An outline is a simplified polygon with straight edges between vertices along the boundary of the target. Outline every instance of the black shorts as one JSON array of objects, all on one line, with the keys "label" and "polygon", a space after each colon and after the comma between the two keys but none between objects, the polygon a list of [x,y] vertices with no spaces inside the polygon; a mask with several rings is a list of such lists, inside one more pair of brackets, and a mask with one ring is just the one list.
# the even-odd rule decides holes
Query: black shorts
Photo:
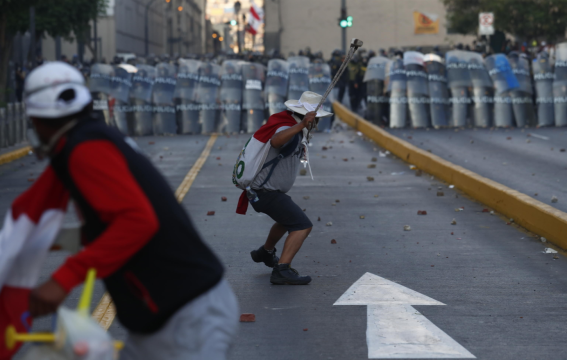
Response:
[{"label": "black shorts", "polygon": [[256,203],[252,203],[253,208],[257,212],[263,213],[271,217],[273,220],[282,225],[290,232],[308,229],[312,227],[312,223],[306,215],[297,204],[294,203],[291,197],[279,191],[263,191],[256,191],[259,199]]}]

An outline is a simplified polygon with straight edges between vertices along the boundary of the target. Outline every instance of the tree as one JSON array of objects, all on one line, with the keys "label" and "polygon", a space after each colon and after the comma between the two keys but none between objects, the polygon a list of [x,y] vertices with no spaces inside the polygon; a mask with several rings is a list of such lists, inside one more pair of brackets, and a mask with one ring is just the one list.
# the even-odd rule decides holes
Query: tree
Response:
[{"label": "tree", "polygon": [[[7,82],[7,70],[11,49],[13,36],[18,32],[26,32],[29,28],[29,6],[36,6],[36,40],[47,34],[53,37],[60,36],[69,40],[75,39],[86,44],[94,54],[91,42],[91,32],[90,21],[106,10],[108,0],[0,0],[0,89],[5,89]],[[4,99],[4,94],[0,94],[0,101]],[[3,44],[10,47],[5,48]]]},{"label": "tree", "polygon": [[8,79],[8,64],[12,52],[13,38],[16,32],[10,25],[10,20],[26,12],[29,14],[29,8],[40,0],[0,0],[0,104],[4,102],[6,97],[6,87]]},{"label": "tree", "polygon": [[[38,38],[46,34],[53,37],[62,37],[68,40],[75,39],[90,46],[91,34],[90,22],[106,10],[108,0],[41,0],[36,6],[36,35]],[[13,28],[23,32],[29,29],[29,16],[21,12],[20,17],[15,17],[11,23]]]},{"label": "tree", "polygon": [[478,17],[480,12],[493,12],[495,19],[494,25],[495,29],[512,34],[525,41],[542,40],[553,42],[564,38],[567,27],[567,0],[442,0],[447,10],[447,22],[452,30],[460,34],[473,35],[478,34]]}]

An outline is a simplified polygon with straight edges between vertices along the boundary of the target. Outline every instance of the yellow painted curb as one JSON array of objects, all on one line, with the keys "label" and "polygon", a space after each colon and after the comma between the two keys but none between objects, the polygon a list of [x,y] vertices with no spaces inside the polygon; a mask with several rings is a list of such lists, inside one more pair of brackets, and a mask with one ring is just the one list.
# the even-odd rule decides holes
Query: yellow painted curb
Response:
[{"label": "yellow painted curb", "polygon": [[30,146],[26,146],[26,147],[19,149],[0,155],[0,165],[5,164],[23,157],[27,155],[32,149]]},{"label": "yellow painted curb", "polygon": [[521,226],[545,238],[549,241],[563,249],[567,250],[567,213],[561,211],[510,188],[445,160],[436,155],[423,150],[387,132],[350,111],[345,107],[337,102],[332,105],[335,113],[342,121],[358,130],[381,146],[405,161],[414,165],[418,168],[447,182],[500,213],[512,219]]}]

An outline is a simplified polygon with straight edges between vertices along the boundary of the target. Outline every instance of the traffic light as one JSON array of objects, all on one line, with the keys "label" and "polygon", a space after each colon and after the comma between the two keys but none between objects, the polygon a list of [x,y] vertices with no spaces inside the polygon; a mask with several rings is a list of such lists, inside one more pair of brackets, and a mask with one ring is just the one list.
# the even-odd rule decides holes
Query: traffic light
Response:
[{"label": "traffic light", "polygon": [[352,27],[353,23],[353,19],[352,16],[347,16],[349,17],[341,18],[339,20],[339,26],[342,28]]},{"label": "traffic light", "polygon": [[237,21],[233,19],[233,20],[230,21],[230,25],[235,26],[237,25]]}]

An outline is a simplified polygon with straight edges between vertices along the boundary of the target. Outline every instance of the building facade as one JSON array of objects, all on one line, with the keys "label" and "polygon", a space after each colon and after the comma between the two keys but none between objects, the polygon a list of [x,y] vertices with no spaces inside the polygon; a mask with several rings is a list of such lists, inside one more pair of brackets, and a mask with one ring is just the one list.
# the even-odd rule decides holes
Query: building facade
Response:
[{"label": "building facade", "polygon": [[[264,3],[272,0],[238,0],[241,6],[238,14],[235,13],[235,6],[236,0],[207,0],[207,17],[211,22],[213,29],[219,34],[223,35],[223,43],[222,50],[229,52],[239,52],[238,46],[240,42],[242,50],[259,51],[264,51],[263,38],[264,40],[264,28],[260,26],[255,37],[244,30],[248,22],[250,14],[250,8],[253,2],[259,7],[263,9]],[[231,24],[231,21],[236,21],[236,24]]]},{"label": "building facade", "polygon": [[[347,29],[347,43],[352,38],[358,38],[364,41],[364,48],[373,50],[393,48],[403,48],[439,46],[448,46],[459,43],[470,44],[474,38],[470,36],[455,35],[448,33],[446,21],[446,9],[440,0],[346,0],[347,14],[353,18],[353,25]],[[322,51],[327,58],[334,49],[341,49],[342,30],[337,23],[341,13],[341,0],[265,0],[265,33],[264,42],[266,52],[276,48],[285,55],[309,47],[314,51]],[[433,25],[437,25],[436,29],[419,24],[422,28],[416,24],[424,16]]]},{"label": "building facade", "polygon": [[[110,0],[105,15],[99,17],[96,26],[98,60],[111,61],[116,55],[125,54],[131,54],[141,56],[148,54],[160,55],[167,54],[171,56],[184,56],[190,54],[201,54],[205,52],[206,29],[205,16],[206,0]],[[64,55],[71,59],[73,55],[80,53],[79,45],[73,41],[56,40],[47,36],[42,42],[43,57],[47,60],[54,60]],[[85,48],[83,59],[88,60],[94,58],[94,22],[92,26],[93,43]]]}]

